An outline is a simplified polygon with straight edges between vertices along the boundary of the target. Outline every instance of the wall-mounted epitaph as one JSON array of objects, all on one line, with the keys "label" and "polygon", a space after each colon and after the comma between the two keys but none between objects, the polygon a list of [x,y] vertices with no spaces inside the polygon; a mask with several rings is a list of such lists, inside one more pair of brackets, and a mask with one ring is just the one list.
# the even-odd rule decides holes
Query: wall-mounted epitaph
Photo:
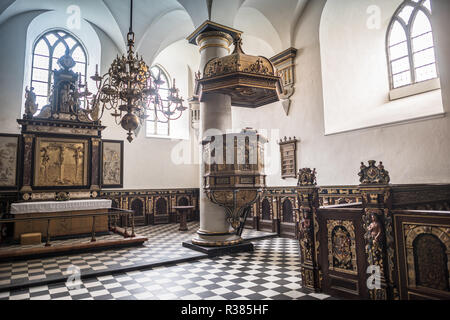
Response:
[{"label": "wall-mounted epitaph", "polygon": [[104,140],[102,143],[102,186],[112,188],[123,188],[123,150],[124,148],[123,141],[116,141]]},{"label": "wall-mounted epitaph", "polygon": [[293,139],[285,137],[284,140],[279,141],[281,157],[281,176],[283,179],[290,178],[297,178],[297,145],[298,141],[295,136]]}]

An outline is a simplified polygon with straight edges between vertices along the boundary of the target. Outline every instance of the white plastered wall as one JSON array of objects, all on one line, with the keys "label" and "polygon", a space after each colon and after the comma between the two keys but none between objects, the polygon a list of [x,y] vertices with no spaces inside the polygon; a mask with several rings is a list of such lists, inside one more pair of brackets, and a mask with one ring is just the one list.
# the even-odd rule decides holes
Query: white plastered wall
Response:
[{"label": "white plastered wall", "polygon": [[[120,126],[116,125],[112,117],[108,116],[101,122],[108,127],[103,134],[103,139],[124,140],[124,189],[199,188],[198,177],[198,146],[194,134],[190,131],[189,112],[185,111],[183,115],[171,129],[173,133],[172,138],[146,138],[145,133],[145,128],[141,129],[138,137],[130,144],[126,139],[126,133]],[[170,45],[157,56],[154,61],[147,61],[148,64],[161,64],[171,77],[176,79],[176,84],[185,100],[188,99],[189,90],[188,67],[192,70],[197,70],[199,59],[197,48],[188,44],[187,41],[181,40]],[[107,66],[113,61],[102,63]],[[138,54],[147,55],[144,50]],[[188,107],[187,100],[184,105]]]},{"label": "white plastered wall", "polygon": [[[371,0],[346,0],[345,5],[339,0],[328,0],[321,17],[320,36],[324,109],[325,133],[330,134],[408,120],[443,115],[441,89],[393,101],[389,101],[389,80],[385,44],[388,27],[392,17],[403,0],[379,0],[375,3]],[[379,19],[379,26],[373,22]]]},{"label": "white plastered wall", "polygon": [[[102,124],[107,126],[102,138],[113,140],[125,140],[124,173],[124,189],[193,188],[198,187],[198,162],[197,145],[195,139],[187,140],[158,139],[146,138],[144,129],[138,138],[131,144],[126,141],[126,132],[114,123],[114,119],[107,114],[102,120]],[[25,86],[29,84],[29,69],[31,65],[31,49],[36,36],[44,32],[46,26],[53,28],[58,26],[58,20],[53,16],[51,21],[48,15],[55,15],[55,12],[35,11],[27,13],[23,13],[12,17],[0,25],[0,41],[4,44],[0,48],[0,133],[20,133],[20,128],[16,120],[22,117],[24,90]],[[155,61],[163,65],[169,72],[171,76],[177,78],[177,84],[184,98],[188,98],[188,82],[187,67],[190,66],[191,70],[197,70],[198,59],[198,49],[184,41],[180,41],[169,46],[159,54]],[[102,73],[106,72],[114,58],[120,53],[114,41],[105,34],[100,28],[83,21],[81,27],[89,29],[90,39],[86,39],[83,33],[72,30],[74,34],[82,40],[87,49],[89,56],[88,76],[94,74],[96,63],[100,62],[100,69]],[[42,22],[39,28],[29,30],[28,26],[33,26],[33,20]],[[184,120],[184,134],[189,126],[187,111]],[[32,35],[27,38],[27,32]],[[152,60],[146,62],[152,65]],[[41,17],[47,18],[42,21]]]},{"label": "white plastered wall", "polygon": [[[245,127],[263,128],[271,143],[267,146],[268,186],[296,185],[296,179],[282,180],[280,176],[280,157],[277,139],[286,136],[297,136],[300,140],[298,158],[299,167],[317,168],[319,185],[357,184],[359,163],[370,159],[383,160],[391,175],[393,183],[437,183],[450,181],[450,145],[448,141],[450,134],[450,122],[448,117],[390,126],[373,128],[325,136],[321,54],[319,35],[320,20],[326,0],[316,0],[308,2],[295,31],[296,36],[293,46],[299,50],[296,65],[297,83],[290,114],[286,116],[280,103],[276,103],[254,110],[233,107],[233,129],[239,130]],[[170,160],[174,153],[183,154],[185,148],[182,144],[187,143],[196,148],[197,144],[191,131],[191,140],[187,142],[145,138],[143,132],[132,145],[125,141],[125,189],[199,187],[195,148],[189,156],[176,156],[177,161]],[[0,25],[0,41],[6,45],[0,47],[0,131],[4,133],[19,133],[16,121],[22,109],[27,26],[40,12],[30,12],[15,16]],[[438,61],[440,66],[443,106],[447,113],[450,108],[450,45],[447,34],[449,29],[449,3],[444,0],[434,0],[442,8],[437,12],[441,17],[435,21],[435,37],[440,37],[438,48]],[[198,48],[181,40],[160,53],[155,62],[161,63],[177,81],[182,88],[187,67],[194,72],[198,70]],[[258,35],[248,32],[244,37],[244,51],[250,54],[261,54],[269,57],[279,49],[271,48],[271,41],[258,39]],[[101,71],[106,71],[118,51],[114,42],[99,29],[94,26],[101,44]],[[109,126],[103,135],[105,139],[122,140],[126,138],[125,132],[106,118],[103,123]],[[347,98],[335,103],[352,103]],[[380,68],[379,72],[387,75],[387,71]]]},{"label": "white plastered wall", "polygon": [[[315,0],[309,2],[298,25],[294,47],[299,50],[296,62],[296,74],[297,78],[296,91],[293,97],[290,115],[286,116],[279,102],[254,110],[239,108],[233,109],[233,124],[234,128],[251,127],[268,130],[270,142],[268,146],[269,152],[266,161],[272,164],[269,168],[267,181],[269,186],[292,186],[297,184],[295,179],[282,180],[280,174],[280,156],[276,137],[295,136],[301,140],[297,154],[299,167],[318,168],[318,184],[323,185],[332,185],[359,184],[358,173],[361,161],[376,160],[383,161],[391,176],[392,183],[404,184],[411,183],[450,183],[450,146],[448,142],[450,135],[450,121],[448,117],[390,126],[373,128],[326,136],[324,125],[324,110],[321,56],[319,37],[320,20],[326,0]],[[449,58],[449,43],[446,37],[449,29],[449,3],[441,0],[435,1],[440,17],[435,19],[434,24],[435,38],[440,37],[437,50],[441,74],[441,82],[444,110],[448,111],[450,107],[447,93],[450,89]],[[334,104],[352,104],[351,94],[355,93],[353,89],[342,87],[337,81],[329,90],[343,90],[346,98],[335,99]],[[341,1],[341,5],[348,10],[352,10],[351,6]],[[387,71],[380,69],[379,73],[387,77]],[[363,106],[370,102],[370,94],[366,101],[362,101]],[[360,69],[365,67],[364,59],[360,64]],[[384,41],[381,47],[384,51]],[[333,54],[343,54],[341,51]],[[388,94],[388,86],[385,93]]]}]

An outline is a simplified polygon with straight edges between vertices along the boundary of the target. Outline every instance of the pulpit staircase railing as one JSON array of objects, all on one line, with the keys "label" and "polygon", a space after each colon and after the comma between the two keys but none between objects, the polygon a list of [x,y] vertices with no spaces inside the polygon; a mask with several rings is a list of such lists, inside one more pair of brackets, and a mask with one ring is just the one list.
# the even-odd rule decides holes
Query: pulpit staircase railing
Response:
[{"label": "pulpit staircase railing", "polygon": [[246,207],[243,211],[240,218],[240,224],[237,230],[236,231],[236,235],[241,236],[242,236],[243,231],[245,227],[245,225],[247,218],[251,211],[251,207],[249,206],[250,207]]}]

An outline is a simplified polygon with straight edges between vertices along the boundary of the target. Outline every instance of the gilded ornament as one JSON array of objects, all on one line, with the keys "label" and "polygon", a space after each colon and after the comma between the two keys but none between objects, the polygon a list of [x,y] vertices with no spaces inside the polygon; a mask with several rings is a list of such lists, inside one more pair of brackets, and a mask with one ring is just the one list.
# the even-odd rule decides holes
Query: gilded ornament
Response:
[{"label": "gilded ornament", "polygon": [[377,161],[371,160],[369,162],[369,166],[366,166],[362,161],[359,175],[361,184],[382,184],[384,185],[389,184],[390,181],[389,172],[385,170],[382,162],[377,166],[375,166],[376,162]]},{"label": "gilded ornament", "polygon": [[312,170],[309,168],[304,168],[299,170],[298,177],[299,175],[298,182],[297,186],[316,186],[317,184],[316,173],[317,175],[316,169]]}]

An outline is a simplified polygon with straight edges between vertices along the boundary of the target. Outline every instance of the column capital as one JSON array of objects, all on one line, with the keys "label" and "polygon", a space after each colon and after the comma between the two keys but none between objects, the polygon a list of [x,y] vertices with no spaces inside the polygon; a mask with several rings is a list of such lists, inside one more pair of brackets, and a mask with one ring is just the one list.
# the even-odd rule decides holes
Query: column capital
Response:
[{"label": "column capital", "polygon": [[231,37],[231,41],[230,45],[236,37],[239,37],[242,33],[243,32],[238,30],[207,20],[199,26],[191,35],[187,37],[187,39],[190,43],[195,45],[199,45],[198,40],[199,35],[206,33],[213,32],[217,32],[226,34],[229,37]]},{"label": "column capital", "polygon": [[200,46],[200,52],[207,48],[212,47],[220,47],[226,49],[230,54],[230,46],[233,42],[233,38],[228,34],[224,32],[218,31],[209,31],[201,34],[197,36],[196,41],[197,45]]}]

